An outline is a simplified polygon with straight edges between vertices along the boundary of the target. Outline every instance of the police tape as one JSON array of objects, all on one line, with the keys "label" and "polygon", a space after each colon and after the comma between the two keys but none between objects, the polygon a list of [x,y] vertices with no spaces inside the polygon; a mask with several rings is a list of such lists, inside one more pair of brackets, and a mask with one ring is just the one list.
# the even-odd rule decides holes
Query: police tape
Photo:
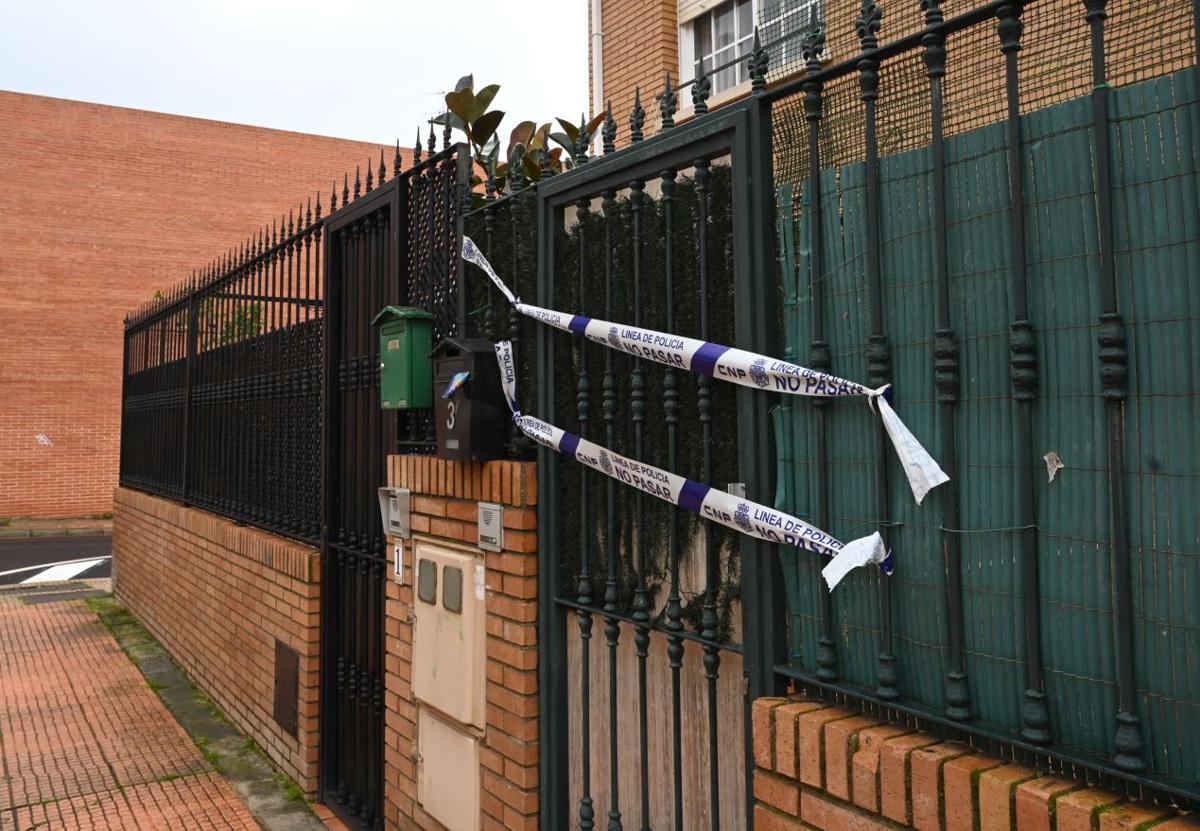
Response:
[{"label": "police tape", "polygon": [[907,477],[916,502],[920,504],[929,491],[950,479],[903,423],[887,400],[890,384],[875,389],[825,373],[773,358],[719,344],[638,327],[631,327],[602,320],[550,310],[524,303],[514,296],[473,241],[463,236],[462,257],[485,271],[498,289],[518,312],[550,326],[582,336],[589,340],[635,356],[752,388],[813,397],[837,397],[866,396],[869,406],[877,410]]},{"label": "police tape", "polygon": [[515,396],[516,382],[511,342],[503,341],[495,345],[505,396],[518,428],[532,440],[565,455],[618,481],[749,536],[831,557],[821,572],[831,591],[852,568],[874,563],[890,575],[892,560],[879,532],[844,544],[824,531],[795,517],[622,455],[534,417],[522,414]]}]

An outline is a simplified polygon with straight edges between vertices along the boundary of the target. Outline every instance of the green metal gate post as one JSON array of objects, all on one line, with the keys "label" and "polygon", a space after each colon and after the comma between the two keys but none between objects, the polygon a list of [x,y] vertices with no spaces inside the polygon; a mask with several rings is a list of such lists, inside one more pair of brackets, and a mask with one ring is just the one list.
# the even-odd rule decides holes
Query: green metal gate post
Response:
[{"label": "green metal gate post", "polygon": [[[559,459],[545,446],[538,448],[539,567],[538,572],[539,713],[540,817],[543,828],[569,828],[569,781],[567,679],[567,611],[555,601],[561,594],[561,578],[557,554],[558,492],[550,483],[557,481]],[[549,200],[538,198],[538,302],[544,306],[550,306],[555,262],[556,219],[560,213]],[[551,340],[554,332],[548,327],[539,327],[537,333],[538,347],[538,414],[554,424],[554,352]]]},{"label": "green metal gate post", "polygon": [[[749,130],[735,133],[733,152],[735,182],[742,177],[739,167],[744,165],[749,187],[734,187],[734,216],[739,218],[734,233],[736,258],[735,289],[745,300],[736,304],[736,323],[738,347],[770,355],[777,345],[777,294],[775,275],[775,229],[771,108],[756,97],[749,102]],[[785,660],[786,626],[779,545],[745,536],[741,540],[743,587],[744,670],[746,679],[745,747],[747,772],[753,770],[753,738],[749,709],[754,699],[783,692],[786,684],[773,668]],[[748,428],[738,431],[738,449],[748,498],[769,505],[774,492],[774,451],[770,409],[776,398],[745,388],[738,388],[738,420]],[[753,788],[747,788],[747,824],[753,827]]]}]

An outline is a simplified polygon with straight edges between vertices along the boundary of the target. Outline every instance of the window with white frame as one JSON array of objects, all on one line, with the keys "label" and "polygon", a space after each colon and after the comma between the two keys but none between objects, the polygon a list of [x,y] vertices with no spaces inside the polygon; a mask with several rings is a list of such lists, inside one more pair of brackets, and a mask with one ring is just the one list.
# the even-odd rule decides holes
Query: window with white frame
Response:
[{"label": "window with white frame", "polygon": [[719,94],[749,80],[746,59],[751,51],[755,26],[759,29],[761,43],[769,47],[771,68],[776,69],[799,60],[800,35],[817,21],[821,0],[726,0],[681,25],[680,39],[681,53],[681,77],[684,82],[692,80],[702,71],[711,74],[713,94]]},{"label": "window with white frame", "polygon": [[[711,75],[713,94],[732,88],[748,79],[744,58],[750,53],[754,30],[754,0],[727,0],[684,24],[681,40],[685,54],[690,51],[690,56],[681,68],[681,75],[686,81],[697,77],[702,71]],[[725,66],[714,74],[714,69]]]}]

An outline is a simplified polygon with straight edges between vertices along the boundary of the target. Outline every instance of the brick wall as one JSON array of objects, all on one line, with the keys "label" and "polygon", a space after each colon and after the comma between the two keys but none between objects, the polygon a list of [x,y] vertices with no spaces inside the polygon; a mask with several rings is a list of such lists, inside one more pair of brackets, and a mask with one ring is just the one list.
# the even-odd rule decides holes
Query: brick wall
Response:
[{"label": "brick wall", "polygon": [[[649,136],[659,131],[660,120],[656,96],[662,92],[666,75],[669,71],[677,85],[679,78],[679,57],[676,0],[602,0],[601,16],[603,71],[603,95],[621,126],[618,135],[618,147],[628,143],[628,115],[633,107],[636,87],[641,87],[641,99],[647,115],[644,131]],[[592,57],[591,21],[589,16],[589,101],[593,100],[595,92]]]},{"label": "brick wall", "polygon": [[[396,456],[390,458],[390,484],[412,489],[412,530],[414,537],[475,545],[477,537],[478,500],[505,504],[504,552],[486,552],[486,726],[480,747],[481,814],[483,831],[535,831],[538,827],[537,544],[536,464],[502,461],[474,464],[451,462],[430,457]],[[385,819],[387,828],[443,829],[441,825],[424,811],[417,799],[417,705],[412,693],[412,580],[389,582],[386,607],[387,675],[385,746]]]},{"label": "brick wall", "polygon": [[[317,791],[320,588],[320,557],[316,550],[159,497],[118,487],[114,497],[113,557],[115,592],[199,686],[209,694],[237,727],[256,740],[276,763],[311,796]],[[273,718],[276,638],[300,653],[297,737],[290,736]]]},{"label": "brick wall", "polygon": [[932,736],[808,698],[763,698],[753,704],[755,831],[829,831],[915,828],[923,831],[1027,831],[1198,831],[1200,822],[1195,815],[1182,816],[1170,808],[1128,801],[1096,787],[984,755],[964,744],[942,742]]},{"label": "brick wall", "polygon": [[[187,278],[191,272],[320,189],[326,205],[333,178],[371,158],[378,166],[380,147],[358,142],[0,91],[0,356],[0,516],[81,516],[110,510],[117,477],[123,315],[132,308]],[[394,148],[385,153],[390,170]]]}]

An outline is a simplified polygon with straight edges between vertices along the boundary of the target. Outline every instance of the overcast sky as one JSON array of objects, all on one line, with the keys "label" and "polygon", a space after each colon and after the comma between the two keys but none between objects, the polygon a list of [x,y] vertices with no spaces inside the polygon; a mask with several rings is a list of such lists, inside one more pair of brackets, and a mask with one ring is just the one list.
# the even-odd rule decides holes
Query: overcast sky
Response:
[{"label": "overcast sky", "polygon": [[503,125],[568,115],[573,122],[587,105],[587,0],[567,0],[549,5],[499,0],[436,0],[420,3],[407,0],[11,0],[0,4],[0,89],[159,111],[368,141],[412,143],[416,128],[442,107],[442,96],[462,74],[474,73],[477,89],[491,82],[502,85],[493,107],[507,111]]}]

